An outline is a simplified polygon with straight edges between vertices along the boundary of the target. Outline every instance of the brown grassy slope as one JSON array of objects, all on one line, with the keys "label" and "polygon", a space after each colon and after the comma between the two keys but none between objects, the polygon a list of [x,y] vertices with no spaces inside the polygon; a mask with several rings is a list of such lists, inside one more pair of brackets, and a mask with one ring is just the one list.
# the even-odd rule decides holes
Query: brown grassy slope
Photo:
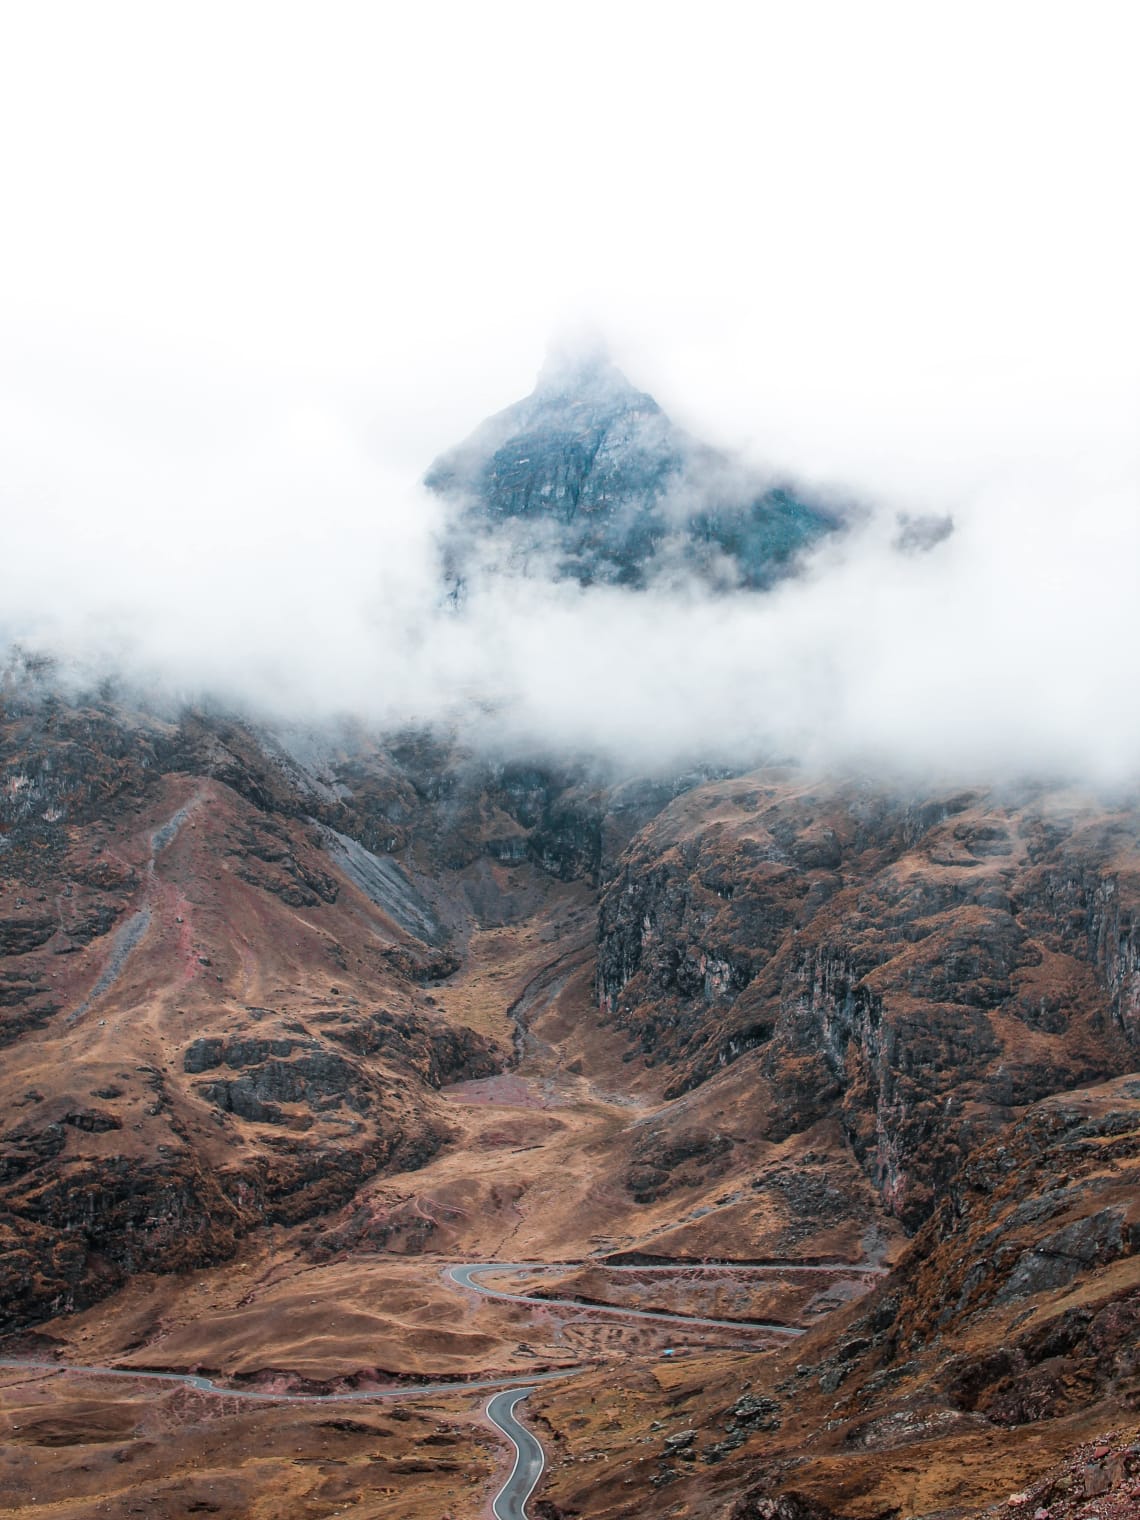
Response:
[{"label": "brown grassy slope", "polygon": [[[92,1309],[42,1326],[71,1356],[214,1367],[244,1379],[333,1384],[379,1371],[460,1373],[601,1355],[606,1371],[543,1397],[555,1462],[547,1502],[586,1514],[765,1512],[789,1489],[841,1514],[971,1512],[1048,1469],[1087,1436],[1128,1423],[1133,1245],[1127,1127],[1100,1134],[1102,1097],[1058,1129],[1039,1102],[1008,1140],[997,1132],[1041,1095],[1137,1064],[1136,811],[1058,794],[955,793],[912,801],[770,773],[694,791],[636,836],[603,900],[598,962],[608,1024],[594,1000],[591,888],[554,879],[591,835],[587,813],[552,814],[541,778],[519,769],[467,786],[443,747],[339,758],[327,794],[243,728],[113,717],[95,711],[41,722],[40,748],[6,749],[0,984],[6,1123],[0,1165],[5,1303],[21,1321],[86,1301]],[[627,1251],[674,1257],[885,1259],[932,1209],[934,1219],[873,1304],[845,1307],[790,1353],[703,1352],[663,1362],[664,1333],[456,1296],[439,1275],[445,1258],[559,1259]],[[399,855],[418,904],[436,916],[422,940],[352,885],[314,822],[336,820]],[[306,1503],[322,1514],[344,1505],[422,1504],[413,1494],[376,1499],[358,1474]],[[246,1468],[241,1503],[258,1512],[258,1462],[235,1423],[233,1461]],[[503,1046],[521,1020],[519,1072],[496,1077],[488,1036]],[[1095,1255],[1066,1285],[1045,1279],[1089,1240]],[[652,1289],[661,1306],[684,1307],[695,1295],[686,1278]],[[522,858],[540,837],[552,875]],[[628,1292],[592,1268],[583,1286]],[[1036,1286],[1001,1299],[1019,1272]],[[969,1278],[991,1248],[993,1277]],[[1060,1331],[1039,1321],[1075,1310]]]},{"label": "brown grassy slope", "polygon": [[[223,1257],[250,1228],[266,1222],[294,1222],[335,1207],[379,1169],[415,1167],[437,1151],[451,1132],[435,1089],[441,1081],[495,1071],[506,1054],[479,1035],[446,1025],[393,956],[425,950],[336,871],[301,821],[266,818],[218,781],[171,774],[153,787],[145,802],[73,830],[50,875],[66,917],[68,885],[105,867],[118,886],[101,889],[117,910],[118,927],[73,950],[62,929],[21,964],[50,983],[58,1011],[10,1044],[0,1076],[0,1101],[10,1116],[1,1148],[5,1302],[10,1323],[95,1297],[142,1267],[167,1270]],[[174,817],[182,823],[155,855],[154,839]],[[136,942],[123,952],[123,925],[142,925]]]},{"label": "brown grassy slope", "polygon": [[200,1515],[226,1520],[321,1520],[339,1514],[358,1520],[423,1520],[478,1513],[497,1479],[504,1455],[501,1442],[478,1418],[482,1401],[469,1396],[390,1405],[252,1405],[212,1398],[188,1390],[166,1391],[151,1384],[71,1378],[39,1383],[6,1373],[0,1376],[0,1514],[56,1520],[124,1519],[142,1514],[164,1520]]},{"label": "brown grassy slope", "polygon": [[[1105,1086],[1046,1100],[975,1154],[931,1221],[871,1297],[837,1314],[789,1350],[756,1357],[696,1357],[668,1366],[649,1362],[537,1398],[557,1456],[543,1494],[546,1515],[634,1516],[659,1506],[669,1514],[755,1520],[782,1496],[793,1495],[824,1512],[859,1520],[888,1515],[967,1516],[1031,1486],[1078,1445],[1110,1432],[1134,1439],[1140,1407],[1140,1079],[1125,1077]],[[669,1455],[666,1438],[688,1428],[695,1433],[684,1454]]]}]

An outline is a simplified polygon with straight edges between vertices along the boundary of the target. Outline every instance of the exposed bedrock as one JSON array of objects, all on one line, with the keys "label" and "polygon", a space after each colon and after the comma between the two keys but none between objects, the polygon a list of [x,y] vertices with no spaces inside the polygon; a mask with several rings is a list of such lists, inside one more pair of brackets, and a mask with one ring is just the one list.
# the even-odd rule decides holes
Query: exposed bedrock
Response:
[{"label": "exposed bedrock", "polygon": [[[1140,1080],[1125,1077],[1105,1086],[1056,1096],[1032,1107],[1000,1136],[977,1149],[945,1191],[936,1209],[868,1312],[878,1361],[889,1366],[938,1348],[943,1336],[952,1336],[961,1351],[944,1359],[938,1381],[955,1407],[983,1413],[996,1424],[1015,1425],[1050,1418],[1114,1392],[1140,1387],[1140,1299],[1133,1271],[1114,1269],[1140,1253],[1137,1183],[1140,1178]],[[986,1334],[986,1322],[1003,1325],[1016,1310],[1009,1334]]]},{"label": "exposed bedrock", "polygon": [[368,1122],[340,1144],[315,1143],[303,1132],[308,1126],[297,1107],[311,1105],[316,1113],[361,1102],[359,1088],[340,1092],[337,1074],[267,1062],[229,1083],[219,1082],[200,1095],[239,1120],[280,1125],[285,1130],[257,1154],[236,1143],[232,1164],[211,1167],[194,1144],[162,1146],[166,1154],[148,1160],[114,1148],[101,1154],[84,1154],[68,1144],[68,1127],[100,1134],[123,1127],[116,1115],[88,1109],[28,1118],[4,1135],[0,1148],[0,1330],[8,1330],[96,1301],[138,1271],[177,1271],[229,1258],[247,1232],[266,1223],[295,1224],[340,1207],[366,1179],[383,1169],[410,1170],[424,1164],[448,1139],[448,1129],[413,1105],[394,1102],[389,1092],[380,1091],[369,1101]]},{"label": "exposed bedrock", "polygon": [[852,1148],[891,1211],[913,1229],[969,1151],[1026,1105],[1058,1091],[1126,1072],[1140,1064],[1140,945],[1136,929],[1140,866],[1137,815],[1047,793],[1021,800],[980,792],[901,801],[854,786],[815,786],[776,773],[709,785],[675,802],[634,838],[601,896],[596,991],[607,1016],[628,1031],[650,1060],[673,1068],[672,1092],[682,1093],[753,1050],[757,1083],[771,1094],[770,1137],[777,1140],[837,1113]]}]

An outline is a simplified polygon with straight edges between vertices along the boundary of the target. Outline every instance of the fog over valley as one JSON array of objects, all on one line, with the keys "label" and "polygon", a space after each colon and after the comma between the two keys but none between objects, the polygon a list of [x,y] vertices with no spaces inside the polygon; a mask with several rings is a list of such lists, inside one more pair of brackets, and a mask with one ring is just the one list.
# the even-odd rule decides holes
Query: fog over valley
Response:
[{"label": "fog over valley", "polygon": [[[901,8],[868,33],[838,10],[769,20],[765,33],[777,70],[717,41],[702,63],[678,26],[607,17],[607,47],[594,47],[588,8],[560,42],[559,78],[594,81],[598,111],[543,113],[543,133],[528,131],[547,87],[523,62],[538,24],[514,6],[496,38],[461,13],[423,79],[399,67],[435,41],[425,18],[365,21],[366,46],[345,47],[348,12],[317,34],[243,6],[221,51],[200,31],[125,5],[106,28],[73,6],[61,33],[39,15],[13,17],[4,70],[5,175],[9,233],[0,252],[0,630],[5,642],[53,652],[85,681],[113,671],[172,700],[212,699],[303,722],[350,715],[381,726],[442,722],[513,747],[585,750],[636,768],[786,755],[833,766],[1131,777],[1140,765],[1140,719],[1123,677],[1137,637],[1138,491],[1135,230],[1123,197],[1131,95],[1095,23],[1077,44],[1061,26],[1037,25],[1027,45],[1011,16],[988,18],[985,50],[951,27],[934,48]],[[441,591],[441,552],[455,508],[421,486],[432,460],[531,389],[548,344],[587,348],[602,337],[625,376],[689,433],[747,468],[858,508],[844,533],[804,544],[796,574],[757,594],[690,577],[684,556],[642,588],[551,582],[537,546],[526,566],[498,564],[455,611]],[[953,533],[924,552],[899,553],[900,520],[953,520]],[[634,171],[611,172],[646,120],[654,129]],[[1016,58],[1017,113],[1005,85]]]}]

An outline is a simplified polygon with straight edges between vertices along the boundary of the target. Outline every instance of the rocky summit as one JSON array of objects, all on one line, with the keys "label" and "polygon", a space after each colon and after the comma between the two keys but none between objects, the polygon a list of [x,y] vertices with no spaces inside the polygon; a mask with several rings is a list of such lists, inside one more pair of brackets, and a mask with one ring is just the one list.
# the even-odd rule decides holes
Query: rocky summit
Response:
[{"label": "rocky summit", "polygon": [[695,577],[710,585],[764,588],[793,569],[797,555],[843,524],[840,512],[788,481],[758,478],[757,471],[691,437],[671,421],[652,397],[634,387],[603,353],[550,360],[530,396],[485,421],[465,442],[435,461],[425,483],[455,506],[455,517],[445,551],[450,575],[460,583],[479,565],[536,570],[560,579],[638,587],[660,578]]}]

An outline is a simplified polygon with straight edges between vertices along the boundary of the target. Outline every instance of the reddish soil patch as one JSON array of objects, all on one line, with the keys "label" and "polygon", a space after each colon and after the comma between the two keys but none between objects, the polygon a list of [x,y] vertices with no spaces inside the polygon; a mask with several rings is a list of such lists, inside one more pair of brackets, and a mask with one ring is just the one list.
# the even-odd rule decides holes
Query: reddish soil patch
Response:
[{"label": "reddish soil patch", "polygon": [[452,1102],[474,1106],[487,1105],[528,1109],[547,1109],[562,1106],[564,1101],[557,1094],[543,1090],[535,1081],[511,1072],[485,1078],[472,1080],[450,1085],[441,1089],[441,1096]]}]

